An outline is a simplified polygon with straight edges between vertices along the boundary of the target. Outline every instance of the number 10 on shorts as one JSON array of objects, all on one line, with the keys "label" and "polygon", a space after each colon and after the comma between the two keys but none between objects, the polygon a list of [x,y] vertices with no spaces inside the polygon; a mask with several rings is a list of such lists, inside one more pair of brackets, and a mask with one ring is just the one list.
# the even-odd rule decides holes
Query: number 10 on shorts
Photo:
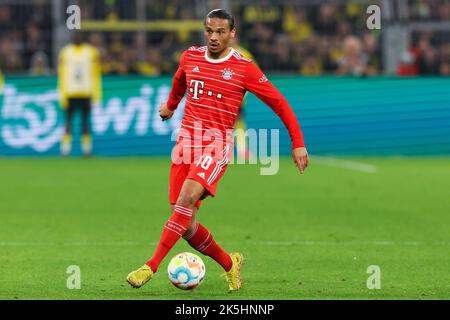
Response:
[{"label": "number 10 on shorts", "polygon": [[196,165],[198,167],[200,164],[200,167],[204,169],[204,170],[208,170],[211,164],[213,159],[212,158],[210,155],[205,155],[207,156],[201,156],[199,159],[199,160]]}]

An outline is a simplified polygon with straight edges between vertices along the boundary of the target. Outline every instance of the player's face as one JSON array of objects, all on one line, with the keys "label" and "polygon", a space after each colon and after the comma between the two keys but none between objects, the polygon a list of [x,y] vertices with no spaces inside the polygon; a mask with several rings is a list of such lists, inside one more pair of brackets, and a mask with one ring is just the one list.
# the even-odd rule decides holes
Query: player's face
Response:
[{"label": "player's face", "polygon": [[73,43],[77,44],[81,44],[83,40],[83,38],[81,32],[77,32],[79,31],[73,33],[72,38]]},{"label": "player's face", "polygon": [[229,21],[225,19],[213,18],[208,18],[205,22],[205,36],[207,40],[209,52],[220,55],[229,45],[230,40],[235,37],[235,29],[230,29]]}]

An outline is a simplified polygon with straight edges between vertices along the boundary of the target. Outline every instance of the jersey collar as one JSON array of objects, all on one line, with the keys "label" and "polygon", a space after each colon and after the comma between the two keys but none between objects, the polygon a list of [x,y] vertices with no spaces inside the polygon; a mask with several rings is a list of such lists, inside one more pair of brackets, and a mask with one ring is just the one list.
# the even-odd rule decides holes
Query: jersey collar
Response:
[{"label": "jersey collar", "polygon": [[208,50],[205,51],[205,58],[208,62],[215,63],[220,63],[225,61],[229,59],[233,54],[235,50],[232,47],[230,51],[225,57],[224,57],[220,59],[212,59],[208,57]]}]

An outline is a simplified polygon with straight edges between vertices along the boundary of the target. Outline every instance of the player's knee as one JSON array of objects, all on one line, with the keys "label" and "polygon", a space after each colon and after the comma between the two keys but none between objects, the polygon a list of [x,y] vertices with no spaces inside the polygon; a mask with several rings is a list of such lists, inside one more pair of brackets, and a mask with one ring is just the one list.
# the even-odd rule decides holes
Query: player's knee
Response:
[{"label": "player's knee", "polygon": [[193,192],[188,190],[186,191],[182,191],[179,196],[176,204],[185,207],[190,208],[194,208],[195,205],[197,201],[198,200],[196,194]]}]

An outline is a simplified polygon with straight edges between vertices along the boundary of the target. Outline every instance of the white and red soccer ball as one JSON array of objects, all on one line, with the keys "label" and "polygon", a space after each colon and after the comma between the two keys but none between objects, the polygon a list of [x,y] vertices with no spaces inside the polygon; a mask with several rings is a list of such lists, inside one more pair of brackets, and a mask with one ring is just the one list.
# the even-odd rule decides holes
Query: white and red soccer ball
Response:
[{"label": "white and red soccer ball", "polygon": [[178,288],[185,290],[189,290],[193,289],[201,284],[205,276],[206,269],[202,259],[198,256],[192,253],[187,252],[183,252],[178,254],[172,258],[168,266],[168,275],[170,282]]}]

